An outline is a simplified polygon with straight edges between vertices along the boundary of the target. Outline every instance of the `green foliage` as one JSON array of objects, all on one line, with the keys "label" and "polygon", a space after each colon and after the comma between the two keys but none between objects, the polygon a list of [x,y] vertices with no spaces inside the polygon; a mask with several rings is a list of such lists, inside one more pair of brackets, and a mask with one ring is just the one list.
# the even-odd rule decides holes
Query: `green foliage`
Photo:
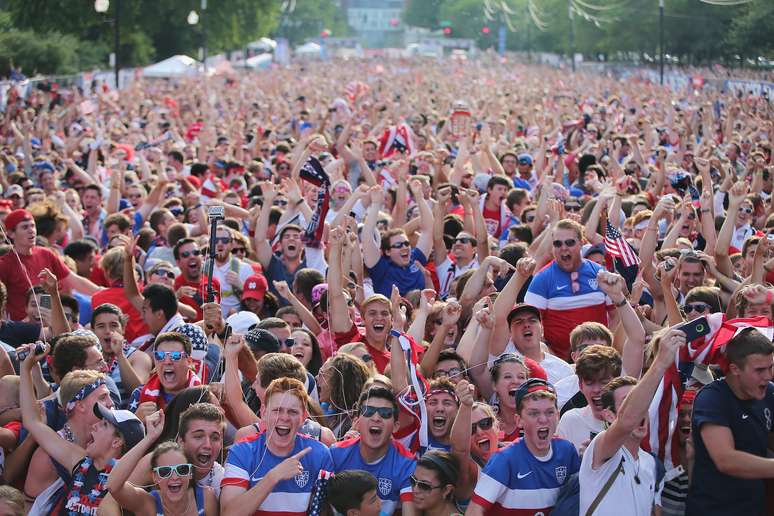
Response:
[{"label": "green foliage", "polygon": [[441,21],[445,21],[441,17],[441,6],[444,2],[441,0],[408,0],[403,13],[403,22],[412,26],[422,27],[427,29],[436,30],[440,25]]},{"label": "green foliage", "polygon": [[295,9],[292,13],[282,15],[276,35],[288,39],[291,45],[298,45],[311,38],[317,38],[324,29],[331,30],[331,37],[343,37],[348,35],[348,27],[345,15],[338,7],[338,3],[333,0],[297,0]]},{"label": "green foliage", "polygon": [[7,75],[12,66],[17,68],[21,67],[23,73],[29,76],[37,74],[65,74],[77,72],[79,41],[74,37],[57,33],[50,33],[44,37],[31,31],[10,30],[0,34],[0,74]]}]

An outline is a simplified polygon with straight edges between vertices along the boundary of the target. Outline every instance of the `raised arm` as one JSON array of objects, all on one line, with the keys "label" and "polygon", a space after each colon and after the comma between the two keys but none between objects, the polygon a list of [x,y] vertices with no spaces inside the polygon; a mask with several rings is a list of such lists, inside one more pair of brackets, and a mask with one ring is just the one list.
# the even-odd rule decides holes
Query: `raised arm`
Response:
[{"label": "raised arm", "polygon": [[[478,388],[480,394],[483,399],[490,399],[494,391],[489,373],[488,362],[490,350],[490,342],[494,327],[494,319],[489,299],[481,299],[474,309],[473,317],[469,325],[477,328],[475,341],[470,354],[466,361],[468,365],[468,374]],[[458,349],[458,353],[465,358],[463,354],[459,349],[462,345],[462,340]],[[477,306],[481,306],[480,310],[476,310]]]},{"label": "raised arm", "polygon": [[475,387],[466,380],[461,379],[454,388],[460,403],[459,409],[452,426],[450,436],[452,454],[456,457],[460,465],[460,473],[454,495],[459,499],[469,499],[475,486],[477,467],[470,454],[470,446],[472,423],[472,406],[474,402]]},{"label": "raised arm", "polygon": [[379,214],[384,202],[384,192],[381,186],[376,185],[370,188],[369,192],[371,203],[367,211],[362,232],[362,238],[363,257],[364,263],[367,268],[373,268],[377,263],[381,257],[381,253],[380,244],[375,240],[376,228],[376,224]]},{"label": "raised arm", "polygon": [[285,281],[273,281],[273,284],[280,296],[287,300],[297,313],[302,322],[310,331],[316,335],[322,332],[322,329],[319,323],[315,317],[308,309],[293,293]]},{"label": "raised arm", "polygon": [[422,183],[415,179],[409,183],[412,195],[419,208],[420,218],[420,235],[416,246],[423,254],[428,259],[433,246],[433,228],[434,218],[428,201],[424,197]]},{"label": "raised arm", "polygon": [[739,208],[744,200],[748,190],[748,186],[745,182],[741,181],[734,184],[729,193],[728,198],[728,207],[724,221],[720,231],[718,235],[715,250],[715,254],[718,270],[727,276],[733,277],[733,267],[730,261],[728,252],[734,233]]},{"label": "raised arm", "polygon": [[518,295],[526,282],[532,275],[536,266],[535,260],[528,256],[522,258],[517,262],[516,271],[512,276],[495,301],[493,310],[494,314],[494,326],[493,335],[490,341],[490,348],[489,353],[495,356],[500,355],[504,350],[509,338],[510,332],[507,321],[507,318],[516,301]]},{"label": "raised arm", "polygon": [[596,469],[613,456],[624,444],[629,437],[632,431],[638,427],[645,416],[658,386],[667,370],[674,361],[677,350],[686,343],[686,337],[684,333],[672,328],[662,337],[656,359],[642,378],[629,393],[615,415],[610,414],[608,421],[610,425],[609,429],[599,435],[594,451],[592,467]]},{"label": "raised arm", "polygon": [[263,197],[263,201],[256,225],[254,239],[254,247],[256,255],[264,270],[268,268],[273,254],[271,244],[268,240],[267,235],[270,213],[274,198],[276,197],[276,192],[274,186],[271,182],[264,182],[260,184]]},{"label": "raised arm", "polygon": [[235,423],[240,427],[249,425],[256,422],[260,419],[244,401],[239,372],[239,360],[241,355],[254,363],[255,361],[252,354],[245,344],[244,337],[240,335],[233,334],[226,340],[225,347],[224,392],[227,405]]},{"label": "raised arm", "polygon": [[341,227],[335,227],[330,230],[329,236],[330,254],[330,261],[328,269],[328,285],[330,317],[330,328],[333,333],[343,333],[349,331],[354,324],[350,317],[344,292],[344,281],[342,267],[342,248],[346,235],[345,230]]},{"label": "raised arm", "polygon": [[448,210],[448,206],[451,196],[451,188],[446,187],[438,191],[438,201],[433,208],[434,212],[433,231],[433,250],[434,262],[437,267],[448,258],[448,251],[443,237],[444,229],[444,217]]},{"label": "raised arm", "polygon": [[[636,312],[625,296],[625,281],[620,275],[601,271],[598,274],[598,286],[612,301],[618,314],[626,338],[621,355],[625,373],[639,379],[643,363],[643,352],[646,336],[645,330]],[[632,303],[638,300],[632,299]]]},{"label": "raised arm", "polygon": [[435,370],[440,352],[445,345],[446,336],[458,323],[462,310],[461,304],[451,301],[445,305],[442,314],[442,320],[441,325],[437,328],[429,348],[425,351],[420,364],[420,368],[424,376],[428,378],[432,376],[433,371]]},{"label": "raised arm", "polygon": [[147,416],[145,420],[146,428],[146,435],[119,460],[109,475],[106,487],[114,499],[123,509],[127,509],[135,513],[150,513],[155,510],[155,499],[151,494],[142,489],[131,484],[128,480],[138,463],[151,448],[161,435],[164,427],[164,412],[160,410]]}]

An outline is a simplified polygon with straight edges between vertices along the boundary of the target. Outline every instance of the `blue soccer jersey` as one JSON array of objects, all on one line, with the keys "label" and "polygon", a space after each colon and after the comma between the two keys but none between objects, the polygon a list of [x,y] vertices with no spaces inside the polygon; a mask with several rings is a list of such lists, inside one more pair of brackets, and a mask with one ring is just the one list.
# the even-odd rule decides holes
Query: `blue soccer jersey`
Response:
[{"label": "blue soccer jersey", "polygon": [[[280,514],[284,516],[305,515],[309,506],[313,490],[321,471],[333,472],[333,464],[329,450],[318,441],[297,435],[294,448],[289,456],[298,453],[309,446],[312,450],[300,459],[304,470],[290,480],[280,481],[253,514],[264,516]],[[275,456],[266,446],[266,433],[261,433],[239,441],[231,447],[226,463],[224,477],[221,483],[222,488],[228,486],[239,486],[248,489],[252,488],[275,467],[287,458]]]},{"label": "blue soccer jersey", "polygon": [[576,448],[568,441],[556,437],[552,442],[550,457],[546,460],[537,459],[528,449],[524,439],[515,442],[492,455],[480,475],[471,501],[485,508],[487,515],[506,515],[533,516],[544,513],[548,514],[556,502],[560,488],[570,476],[579,471],[580,463]]},{"label": "blue soccer jersey", "polygon": [[400,503],[412,501],[412,490],[410,478],[414,472],[416,465],[413,454],[395,440],[391,443],[385,456],[375,464],[369,464],[364,461],[360,453],[360,437],[350,439],[333,444],[330,450],[336,472],[348,470],[363,470],[367,471],[376,477],[378,482],[377,493],[382,502],[381,509],[381,514],[392,514],[397,510]]}]

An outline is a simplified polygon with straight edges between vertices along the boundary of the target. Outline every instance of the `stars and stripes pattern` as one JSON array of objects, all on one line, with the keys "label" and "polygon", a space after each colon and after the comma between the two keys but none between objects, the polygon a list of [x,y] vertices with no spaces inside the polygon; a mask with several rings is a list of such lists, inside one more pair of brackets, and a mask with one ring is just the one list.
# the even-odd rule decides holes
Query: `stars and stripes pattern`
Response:
[{"label": "stars and stripes pattern", "polygon": [[325,501],[327,496],[327,484],[329,479],[334,476],[334,472],[327,471],[321,469],[318,476],[315,492],[310,505],[309,514],[311,516],[319,516],[322,514],[322,510],[325,505]]},{"label": "stars and stripes pattern", "polygon": [[622,235],[619,230],[612,225],[607,220],[604,240],[606,253],[614,257],[620,258],[625,266],[629,267],[640,264],[640,259],[635,252]]},{"label": "stars and stripes pattern", "polygon": [[365,93],[369,91],[369,86],[364,83],[360,81],[350,81],[345,87],[345,95],[350,104],[354,104],[358,97]]},{"label": "stars and stripes pattern", "polygon": [[304,180],[309,182],[319,187],[318,197],[312,218],[309,223],[305,232],[305,239],[308,246],[317,247],[321,241],[324,227],[324,221],[329,207],[330,195],[329,191],[330,183],[330,178],[317,158],[311,156],[303,166],[300,171],[300,177]]}]

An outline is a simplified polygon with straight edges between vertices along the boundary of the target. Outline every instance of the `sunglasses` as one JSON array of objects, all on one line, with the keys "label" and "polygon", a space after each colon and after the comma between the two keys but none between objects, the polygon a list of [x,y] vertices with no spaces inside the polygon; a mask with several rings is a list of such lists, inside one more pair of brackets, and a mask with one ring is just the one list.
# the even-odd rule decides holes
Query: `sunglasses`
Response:
[{"label": "sunglasses", "polygon": [[164,479],[168,478],[172,475],[173,471],[177,477],[187,477],[191,475],[192,471],[192,464],[176,464],[178,465],[166,466],[159,466],[152,469],[160,478]]},{"label": "sunglasses", "polygon": [[527,215],[525,218],[526,222],[532,223],[535,219],[535,215]]},{"label": "sunglasses", "polygon": [[201,250],[197,249],[193,249],[195,250],[188,251],[184,251],[180,253],[180,256],[185,259],[191,256],[199,256],[203,254]]},{"label": "sunglasses", "polygon": [[286,165],[281,165],[277,167],[277,170],[288,170],[290,167]]},{"label": "sunglasses", "polygon": [[473,239],[465,237],[463,237],[455,239],[455,243],[459,243],[464,244],[473,243]]},{"label": "sunglasses", "polygon": [[153,272],[154,275],[162,276],[166,276],[169,279],[175,279],[175,275],[172,271],[165,269],[159,269]]},{"label": "sunglasses", "polygon": [[173,361],[179,361],[183,358],[187,356],[187,353],[178,351],[172,352],[155,351],[154,356],[157,361],[164,361],[168,357]]},{"label": "sunglasses", "polygon": [[181,207],[173,207],[175,208],[170,208],[169,210],[174,216],[178,216],[183,214],[185,210]]},{"label": "sunglasses", "polygon": [[237,253],[244,254],[247,252],[246,248],[242,247],[240,247],[232,249],[232,253]]},{"label": "sunglasses", "polygon": [[749,207],[741,207],[737,210],[741,213],[744,212],[744,213],[751,214],[753,211],[753,209]]},{"label": "sunglasses", "polygon": [[447,370],[441,369],[436,369],[433,374],[433,378],[448,377],[453,377],[459,375],[462,371],[459,367],[454,367]]},{"label": "sunglasses", "polygon": [[683,306],[683,310],[687,315],[693,312],[702,313],[709,310],[711,306],[705,303],[688,303]]},{"label": "sunglasses", "polygon": [[577,205],[566,205],[565,208],[565,210],[571,212],[576,213],[581,211],[581,207]]},{"label": "sunglasses", "polygon": [[373,359],[371,355],[369,354],[365,354],[361,356],[361,360],[365,363],[370,363]]},{"label": "sunglasses", "polygon": [[291,337],[292,338],[288,338],[284,339],[283,344],[285,347],[290,348],[294,346],[295,344],[295,339]]},{"label": "sunglasses", "polygon": [[410,247],[410,245],[409,241],[403,241],[390,245],[390,248],[395,249],[401,249],[405,247],[406,248]]},{"label": "sunglasses", "polygon": [[378,414],[383,419],[389,419],[393,418],[394,414],[394,409],[391,407],[376,407],[368,405],[363,405],[360,409],[360,415],[364,417],[371,417],[375,414]]},{"label": "sunglasses", "polygon": [[561,248],[562,246],[563,245],[569,248],[573,247],[577,244],[577,240],[575,239],[567,239],[563,241],[561,240],[554,240],[552,243],[554,248]]},{"label": "sunglasses", "polygon": [[279,199],[274,201],[273,202],[273,206],[286,206],[288,205],[288,201],[283,199]]},{"label": "sunglasses", "polygon": [[491,429],[493,425],[493,417],[487,417],[475,422],[473,422],[471,426],[472,426],[471,434],[475,434],[478,428],[482,430],[482,431],[486,431]]},{"label": "sunglasses", "polygon": [[217,237],[214,239],[216,243],[229,244],[232,242],[232,238],[230,237]]},{"label": "sunglasses", "polygon": [[438,489],[443,487],[442,485],[434,486],[428,482],[416,479],[413,475],[409,478],[413,489],[417,489],[421,491],[430,492],[435,489]]}]

